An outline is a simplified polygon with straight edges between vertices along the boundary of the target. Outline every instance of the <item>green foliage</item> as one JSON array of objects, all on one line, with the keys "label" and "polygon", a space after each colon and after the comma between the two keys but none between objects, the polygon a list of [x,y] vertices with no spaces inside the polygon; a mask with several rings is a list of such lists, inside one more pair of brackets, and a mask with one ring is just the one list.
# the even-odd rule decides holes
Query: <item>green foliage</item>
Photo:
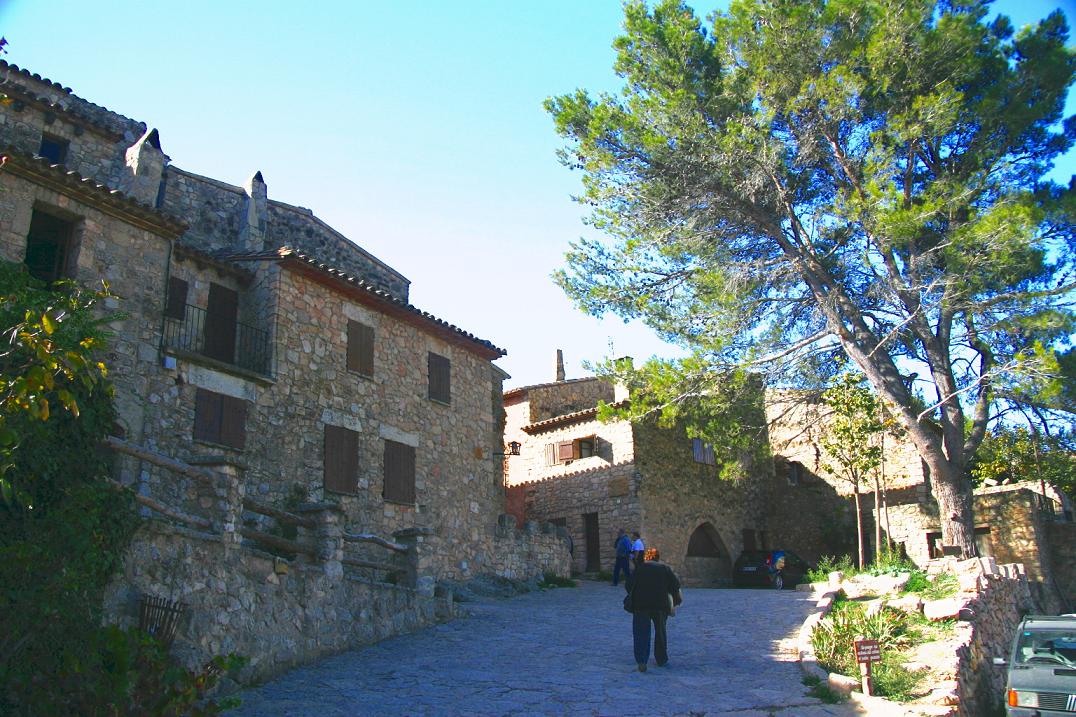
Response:
[{"label": "green foliage", "polygon": [[543,574],[542,580],[538,583],[538,587],[543,590],[555,588],[568,587],[576,587],[577,583],[574,579],[566,577],[562,577],[550,572]]},{"label": "green foliage", "polygon": [[973,482],[980,486],[984,481],[1003,483],[1041,480],[1056,487],[1071,496],[1076,496],[1076,453],[1068,435],[1050,436],[1021,427],[1002,426],[997,428],[985,438],[969,470]]},{"label": "green foliage", "polygon": [[70,714],[85,717],[210,717],[238,704],[236,699],[219,700],[208,699],[207,694],[216,686],[223,675],[242,666],[246,660],[235,655],[215,658],[200,670],[190,671],[181,666],[169,654],[168,647],[138,629],[121,630],[113,625],[91,630],[78,655],[61,664],[55,672],[35,677],[20,696],[22,702],[12,706],[13,713],[38,717],[65,717]]},{"label": "green foliage", "polygon": [[[990,419],[1011,405],[1031,402],[1049,408],[1065,408],[1064,360],[1073,326],[1076,184],[1061,187],[1044,179],[1056,159],[1076,142],[1076,119],[1063,116],[1066,96],[1076,74],[1076,60],[1060,10],[1017,35],[1005,17],[990,21],[988,2],[836,0],[739,0],[711,17],[709,28],[681,1],[627,1],[623,36],[617,39],[615,69],[625,82],[621,93],[592,96],[583,90],[546,100],[557,131],[568,143],[561,160],[581,173],[589,223],[606,238],[574,242],[557,280],[577,306],[590,313],[638,318],[689,352],[687,360],[663,363],[673,376],[656,393],[655,406],[675,405],[678,396],[705,395],[738,369],[765,374],[770,385],[814,386],[837,371],[842,355],[852,361],[909,432],[945,491],[938,490],[947,542],[968,546],[973,530],[964,474]],[[943,430],[922,424],[917,389],[940,401],[925,411]]]},{"label": "green foliage", "polygon": [[907,670],[901,662],[901,652],[911,646],[917,634],[910,629],[909,617],[901,611],[886,607],[869,615],[863,604],[851,601],[835,601],[831,613],[816,626],[811,636],[812,645],[821,666],[831,672],[847,675],[856,675],[860,673],[855,658],[853,643],[858,636],[878,640],[881,645],[883,660],[873,667],[875,693],[899,700],[910,699],[922,678],[921,674]]},{"label": "green foliage", "polygon": [[867,568],[865,572],[874,575],[895,575],[907,572],[912,572],[917,570],[916,566],[906,557],[895,551],[882,551]]},{"label": "green foliage", "polygon": [[851,557],[847,555],[843,555],[838,558],[824,554],[819,560],[816,567],[809,570],[806,574],[806,578],[808,582],[827,582],[829,579],[829,573],[837,571],[841,572],[849,576],[855,574],[856,570]]},{"label": "green foliage", "polygon": [[0,319],[4,349],[0,356],[0,424],[4,436],[0,450],[4,498],[0,507],[0,712],[8,700],[22,701],[43,678],[78,668],[99,627],[103,585],[120,565],[123,553],[138,523],[131,496],[106,484],[112,458],[100,445],[117,421],[105,368],[95,355],[105,342],[93,306],[104,294],[83,291],[71,284],[61,284],[49,292],[25,273],[23,266],[0,261]]},{"label": "green foliage", "polygon": [[828,473],[857,487],[866,480],[869,474],[880,466],[882,458],[882,446],[876,438],[885,430],[881,407],[875,395],[863,385],[863,376],[845,372],[830,388],[823,393],[823,401],[831,412],[820,442],[829,459],[822,463],[822,468]]},{"label": "green foliage", "polygon": [[917,594],[925,600],[940,600],[955,595],[959,587],[959,582],[955,575],[948,573],[940,573],[931,578],[922,571],[914,570],[909,579],[902,589],[902,594]]},{"label": "green foliage", "polygon": [[839,704],[846,701],[847,697],[831,688],[827,685],[820,682],[812,685],[807,694],[811,697],[818,699],[825,704]]}]

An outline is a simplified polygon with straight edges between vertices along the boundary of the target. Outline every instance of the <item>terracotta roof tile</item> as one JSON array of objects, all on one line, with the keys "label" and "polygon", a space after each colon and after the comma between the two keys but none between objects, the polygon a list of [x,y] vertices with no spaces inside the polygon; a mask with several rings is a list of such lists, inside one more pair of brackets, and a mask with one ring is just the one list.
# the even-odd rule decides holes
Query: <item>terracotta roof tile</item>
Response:
[{"label": "terracotta roof tile", "polygon": [[388,306],[422,320],[425,324],[435,327],[459,340],[482,347],[489,354],[491,359],[506,355],[507,352],[491,343],[412,305],[394,297],[388,292],[360,278],[354,276],[288,246],[284,246],[275,250],[262,252],[246,253],[216,254],[217,259],[233,261],[252,261],[265,260],[285,262],[291,261],[312,269],[325,276],[348,285],[361,291],[382,305]]},{"label": "terracotta roof tile", "polygon": [[[557,416],[537,422],[523,426],[521,430],[530,434],[543,432],[560,426],[583,421],[597,417],[598,409],[596,405],[595,407]],[[615,407],[622,407],[626,405],[626,401],[616,402],[608,405]]]},{"label": "terracotta roof tile", "polygon": [[626,461],[621,463],[609,464],[567,473],[560,473],[509,485],[509,489],[520,487],[524,487],[531,486],[556,480],[573,478],[589,474],[611,471],[616,469],[634,465],[634,461]]},{"label": "terracotta roof tile", "polygon": [[47,159],[28,155],[13,148],[0,148],[0,165],[10,173],[53,188],[59,191],[77,195],[89,204],[128,221],[152,225],[155,230],[163,230],[165,235],[174,238],[185,232],[188,226],[180,220],[154,207],[136,200],[119,190],[110,188],[89,177],[84,177],[77,172],[58,164],[50,164]]}]

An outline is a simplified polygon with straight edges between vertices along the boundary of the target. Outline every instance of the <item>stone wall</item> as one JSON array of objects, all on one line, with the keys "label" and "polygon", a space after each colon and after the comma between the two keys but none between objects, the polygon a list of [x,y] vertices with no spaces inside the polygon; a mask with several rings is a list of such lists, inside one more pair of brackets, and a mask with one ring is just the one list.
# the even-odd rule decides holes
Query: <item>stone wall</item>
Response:
[{"label": "stone wall", "polygon": [[595,407],[599,401],[613,402],[614,398],[613,387],[607,382],[594,378],[583,378],[534,386],[526,389],[526,399],[529,403],[529,413],[528,422],[534,423],[558,416]]},{"label": "stone wall", "polygon": [[1071,522],[1063,523],[1052,522],[1047,525],[1047,534],[1050,547],[1050,553],[1055,584],[1063,601],[1062,610],[1066,612],[1073,612],[1076,608],[1076,523]]},{"label": "stone wall", "polygon": [[[765,493],[765,534],[755,543],[758,548],[791,550],[810,563],[815,563],[823,556],[856,555],[856,533],[855,510],[850,497],[840,495],[830,483],[806,469],[799,471],[795,482],[790,482],[787,462],[777,458],[774,472],[758,477],[767,482]],[[869,518],[869,496],[860,496],[864,512]],[[864,532],[870,532],[870,521],[866,521]]]},{"label": "stone wall", "polygon": [[451,595],[424,595],[407,587],[375,582],[326,568],[329,563],[292,561],[284,575],[273,555],[230,543],[219,536],[151,522],[140,530],[127,555],[123,571],[113,581],[106,594],[106,619],[124,625],[137,625],[139,597],[146,594],[182,601],[187,607],[179,626],[174,652],[191,667],[200,665],[214,655],[238,652],[251,660],[240,674],[240,682],[261,681],[300,664],[433,624],[455,615]]},{"label": "stone wall", "polygon": [[999,565],[991,559],[965,561],[954,567],[964,585],[966,577],[974,580],[975,592],[972,598],[964,601],[964,614],[970,613],[969,628],[960,631],[961,643],[956,649],[958,663],[957,676],[959,700],[957,713],[962,717],[977,717],[994,713],[1002,703],[1006,681],[1006,669],[994,666],[991,661],[995,657],[1008,657],[1016,627],[1023,615],[1031,610],[1032,604],[1027,578],[1019,564]]},{"label": "stone wall", "polygon": [[542,523],[527,521],[518,528],[514,516],[506,514],[499,517],[494,536],[490,559],[486,564],[489,573],[504,578],[525,581],[548,574],[552,574],[567,578],[571,573],[567,531],[548,522]]},{"label": "stone wall", "polygon": [[[687,585],[722,585],[731,583],[733,563],[743,550],[745,529],[756,530],[763,526],[762,483],[757,475],[769,469],[768,461],[757,463],[745,456],[716,456],[718,466],[695,462],[691,442],[683,427],[661,428],[647,420],[636,427],[636,464],[640,475],[639,498],[642,509],[641,531],[647,545],[659,548],[663,561],[671,565]],[[712,554],[700,559],[688,559],[688,545],[695,531],[703,532],[713,549]],[[722,468],[733,465],[722,478]]]}]

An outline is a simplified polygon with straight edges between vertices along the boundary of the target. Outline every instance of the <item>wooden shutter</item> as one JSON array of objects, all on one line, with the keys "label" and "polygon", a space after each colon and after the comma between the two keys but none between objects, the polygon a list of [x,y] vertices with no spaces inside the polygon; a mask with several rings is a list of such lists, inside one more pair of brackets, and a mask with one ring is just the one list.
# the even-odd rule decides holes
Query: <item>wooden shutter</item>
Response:
[{"label": "wooden shutter", "polygon": [[410,504],[415,504],[415,449],[410,446],[386,439],[385,444],[384,488],[383,494],[385,501]]},{"label": "wooden shutter", "polygon": [[349,320],[348,325],[347,350],[347,369],[365,376],[373,377],[374,348],[374,329],[361,323]]},{"label": "wooden shutter", "polygon": [[346,428],[326,424],[324,436],[323,477],[325,490],[346,493],[356,493],[358,484],[357,476],[358,468],[358,433]]},{"label": "wooden shutter", "polygon": [[176,277],[170,277],[165,309],[165,317],[181,320],[185,318],[188,291],[189,286],[187,281]]},{"label": "wooden shutter", "polygon": [[555,465],[557,461],[557,451],[556,444],[550,443],[552,444],[547,444],[545,452],[545,465],[550,466]]},{"label": "wooden shutter", "polygon": [[219,442],[221,426],[221,394],[216,393],[199,388],[196,393],[194,426],[193,435],[194,439],[215,442]]},{"label": "wooden shutter", "polygon": [[205,324],[205,343],[204,352],[206,356],[229,363],[235,363],[235,350],[238,310],[238,292],[211,282],[209,293]]},{"label": "wooden shutter", "polygon": [[556,457],[558,462],[563,462],[572,460],[576,457],[575,452],[575,445],[574,441],[568,441],[566,442],[560,442],[556,444]]},{"label": "wooden shutter", "polygon": [[229,396],[221,396],[221,414],[220,443],[242,451],[245,446],[245,424],[247,409],[247,402],[241,399]]},{"label": "wooden shutter", "polygon": [[450,383],[450,359],[431,352],[428,355],[429,398],[445,403],[450,403],[451,398]]}]

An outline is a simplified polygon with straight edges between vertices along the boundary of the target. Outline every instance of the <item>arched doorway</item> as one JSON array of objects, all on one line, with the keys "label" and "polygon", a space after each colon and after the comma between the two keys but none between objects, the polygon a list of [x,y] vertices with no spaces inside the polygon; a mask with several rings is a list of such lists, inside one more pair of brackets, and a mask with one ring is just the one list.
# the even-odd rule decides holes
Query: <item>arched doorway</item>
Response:
[{"label": "arched doorway", "polygon": [[722,586],[731,584],[732,572],[732,560],[716,528],[709,522],[704,522],[695,529],[689,538],[683,569],[682,582],[687,585],[696,586]]}]

